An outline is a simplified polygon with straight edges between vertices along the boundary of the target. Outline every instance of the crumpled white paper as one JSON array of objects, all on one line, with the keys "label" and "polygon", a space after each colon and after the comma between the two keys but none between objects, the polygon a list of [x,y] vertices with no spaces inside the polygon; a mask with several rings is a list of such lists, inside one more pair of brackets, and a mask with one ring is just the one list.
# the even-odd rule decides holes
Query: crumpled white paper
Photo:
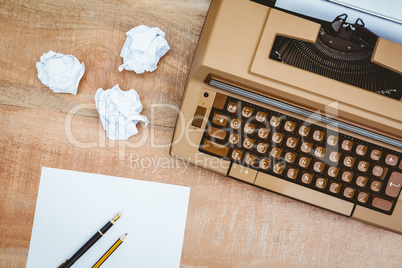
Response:
[{"label": "crumpled white paper", "polygon": [[138,93],[133,89],[126,91],[121,90],[118,84],[112,88],[104,91],[101,87],[98,89],[95,95],[95,101],[98,113],[99,113],[101,121],[109,139],[114,140],[126,140],[130,137],[137,134],[138,132],[136,125],[139,121],[145,122],[145,126],[149,123],[147,118],[144,116],[139,114],[142,110],[143,107],[140,101]]},{"label": "crumpled white paper", "polygon": [[41,82],[52,90],[57,93],[70,93],[76,95],[77,93],[78,85],[85,71],[84,63],[80,63],[77,58],[70,54],[66,55],[59,53],[54,52],[50,50],[48,53],[44,53],[41,57],[39,62],[37,62],[36,67],[38,71],[38,77]]},{"label": "crumpled white paper", "polygon": [[120,73],[123,69],[136,71],[137,75],[146,71],[152,72],[157,68],[157,64],[160,58],[168,52],[170,48],[165,38],[165,33],[158,28],[159,27],[150,28],[144,25],[140,25],[132,29],[126,33],[127,38],[120,55],[123,59],[124,63],[119,68]]}]

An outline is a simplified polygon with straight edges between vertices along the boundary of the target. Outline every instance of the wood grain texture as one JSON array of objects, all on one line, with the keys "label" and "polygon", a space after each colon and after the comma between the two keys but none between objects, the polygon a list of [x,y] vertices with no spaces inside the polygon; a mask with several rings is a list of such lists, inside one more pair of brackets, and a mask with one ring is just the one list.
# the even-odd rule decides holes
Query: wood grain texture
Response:
[{"label": "wood grain texture", "polygon": [[[2,153],[0,160],[0,173],[2,186],[0,190],[0,267],[25,267],[35,208],[41,168],[43,166],[182,185],[191,187],[190,201],[182,257],[182,267],[268,267],[269,265],[291,267],[398,267],[402,260],[400,253],[402,239],[400,235],[355,221],[219,175],[172,158],[167,153],[173,128],[154,126],[140,130],[138,136],[130,138],[128,142],[114,142],[107,140],[98,118],[79,115],[74,116],[70,122],[64,113],[2,105],[0,109],[0,149]],[[73,136],[66,135],[70,129]]]},{"label": "wood grain texture", "polygon": [[[156,111],[151,119],[152,104],[168,104],[178,107],[198,38],[209,5],[209,1],[45,1],[0,1],[0,235],[0,268],[25,268],[28,251],[42,166],[96,173],[187,186],[191,187],[190,200],[181,262],[183,267],[400,267],[401,261],[402,236],[334,214],[199,168],[169,157],[169,149],[175,117],[174,109]],[[98,87],[109,88],[117,83],[124,89],[134,88],[138,90],[146,113],[153,123],[128,141],[114,142],[107,139],[93,106],[93,96]],[[158,26],[166,32],[168,41],[172,48],[160,62],[155,72],[139,75],[126,71],[119,73],[117,68],[123,60],[118,56],[125,39],[125,32],[139,24]],[[65,54],[71,53],[86,64],[87,71],[80,85],[78,95],[55,94],[38,81],[35,65],[41,55],[51,49]],[[90,103],[93,108],[80,110],[78,115],[71,117],[67,113],[74,105]]]},{"label": "wood grain texture", "polygon": [[[178,106],[183,92],[190,65],[209,5],[210,0],[188,1],[129,1],[61,1],[51,0],[25,1],[16,0],[12,1],[0,1],[0,46],[1,50],[0,65],[0,78],[2,93],[0,99],[0,104],[67,112],[76,104],[94,102],[93,97],[98,88],[108,89],[118,83],[123,90],[134,88],[140,93],[146,117],[150,115],[152,104],[170,104]],[[157,71],[138,75],[132,71],[118,71],[118,66],[123,63],[120,52],[126,38],[126,32],[132,28],[141,24],[153,27],[160,27],[166,34],[166,39],[172,49],[160,60]],[[86,72],[80,83],[77,95],[65,94],[55,94],[38,80],[35,65],[42,54],[50,50],[66,54],[72,54],[85,64]],[[176,116],[175,110],[167,108],[154,111],[159,115],[155,124],[174,127]],[[96,111],[80,111],[84,115],[97,116]]]}]

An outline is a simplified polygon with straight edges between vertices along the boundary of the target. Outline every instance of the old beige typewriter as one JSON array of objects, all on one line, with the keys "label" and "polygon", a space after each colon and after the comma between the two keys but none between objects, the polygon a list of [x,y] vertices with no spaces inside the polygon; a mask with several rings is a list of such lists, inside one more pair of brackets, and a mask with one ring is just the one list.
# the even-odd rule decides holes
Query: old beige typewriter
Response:
[{"label": "old beige typewriter", "polygon": [[[213,0],[202,33],[187,82],[176,126],[171,148],[171,155],[218,173],[352,218],[397,232],[402,233],[402,116],[402,45],[383,38],[369,28],[366,19],[359,18],[351,23],[349,14],[354,7],[344,6],[344,12],[335,14],[330,21],[275,7],[276,1]],[[400,21],[367,11],[362,12],[398,26]],[[394,33],[401,36],[401,32]]]}]

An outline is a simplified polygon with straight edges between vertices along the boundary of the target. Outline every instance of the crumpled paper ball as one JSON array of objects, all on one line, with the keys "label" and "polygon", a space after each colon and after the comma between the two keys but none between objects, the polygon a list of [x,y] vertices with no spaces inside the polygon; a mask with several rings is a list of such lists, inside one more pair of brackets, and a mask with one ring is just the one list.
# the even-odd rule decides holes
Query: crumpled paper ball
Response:
[{"label": "crumpled paper ball", "polygon": [[79,83],[81,79],[85,72],[85,68],[84,63],[80,63],[77,58],[70,54],[66,55],[59,53],[54,52],[50,50],[48,53],[44,53],[41,57],[39,62],[37,62],[36,67],[38,71],[38,77],[41,82],[52,90],[57,93],[70,93],[76,96],[77,92]]},{"label": "crumpled paper ball", "polygon": [[95,95],[95,101],[98,112],[100,116],[100,119],[109,139],[114,140],[126,140],[130,137],[137,134],[138,132],[136,125],[139,121],[145,122],[145,126],[149,123],[147,118],[140,114],[143,108],[138,93],[133,89],[126,91],[121,90],[118,84],[113,87],[113,88],[106,90],[99,88]]},{"label": "crumpled paper ball", "polygon": [[141,25],[132,29],[126,33],[127,38],[120,55],[123,59],[124,63],[119,68],[120,73],[123,69],[136,71],[137,75],[146,71],[152,72],[157,68],[157,64],[160,58],[168,52],[170,48],[165,38],[165,33],[157,27],[151,28],[145,25]]}]

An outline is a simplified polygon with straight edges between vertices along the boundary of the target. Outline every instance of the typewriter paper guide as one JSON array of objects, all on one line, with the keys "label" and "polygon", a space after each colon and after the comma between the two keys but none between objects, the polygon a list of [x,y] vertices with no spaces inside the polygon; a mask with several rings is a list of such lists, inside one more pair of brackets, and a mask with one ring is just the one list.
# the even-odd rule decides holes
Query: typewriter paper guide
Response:
[{"label": "typewriter paper guide", "polygon": [[[269,58],[270,51],[275,37],[280,34],[290,37],[298,37],[303,40],[314,42],[320,25],[250,1],[234,0],[235,1],[221,1],[210,32],[204,30],[203,35],[208,35],[208,42],[205,47],[197,51],[195,62],[198,62],[197,56],[202,56],[199,68],[193,68],[190,75],[205,77],[209,74],[221,77],[234,84],[248,85],[250,91],[275,97],[313,110],[328,111],[327,106],[338,106],[331,113],[335,116],[376,130],[395,137],[402,138],[402,112],[402,102],[359,88],[278,62]],[[395,55],[401,55],[402,45],[395,44],[396,51],[391,51],[384,49],[376,49],[384,54],[375,56],[382,59],[392,59]],[[396,66],[402,73],[401,65]],[[198,46],[204,46],[203,41]],[[383,62],[383,66],[390,63]]]}]

